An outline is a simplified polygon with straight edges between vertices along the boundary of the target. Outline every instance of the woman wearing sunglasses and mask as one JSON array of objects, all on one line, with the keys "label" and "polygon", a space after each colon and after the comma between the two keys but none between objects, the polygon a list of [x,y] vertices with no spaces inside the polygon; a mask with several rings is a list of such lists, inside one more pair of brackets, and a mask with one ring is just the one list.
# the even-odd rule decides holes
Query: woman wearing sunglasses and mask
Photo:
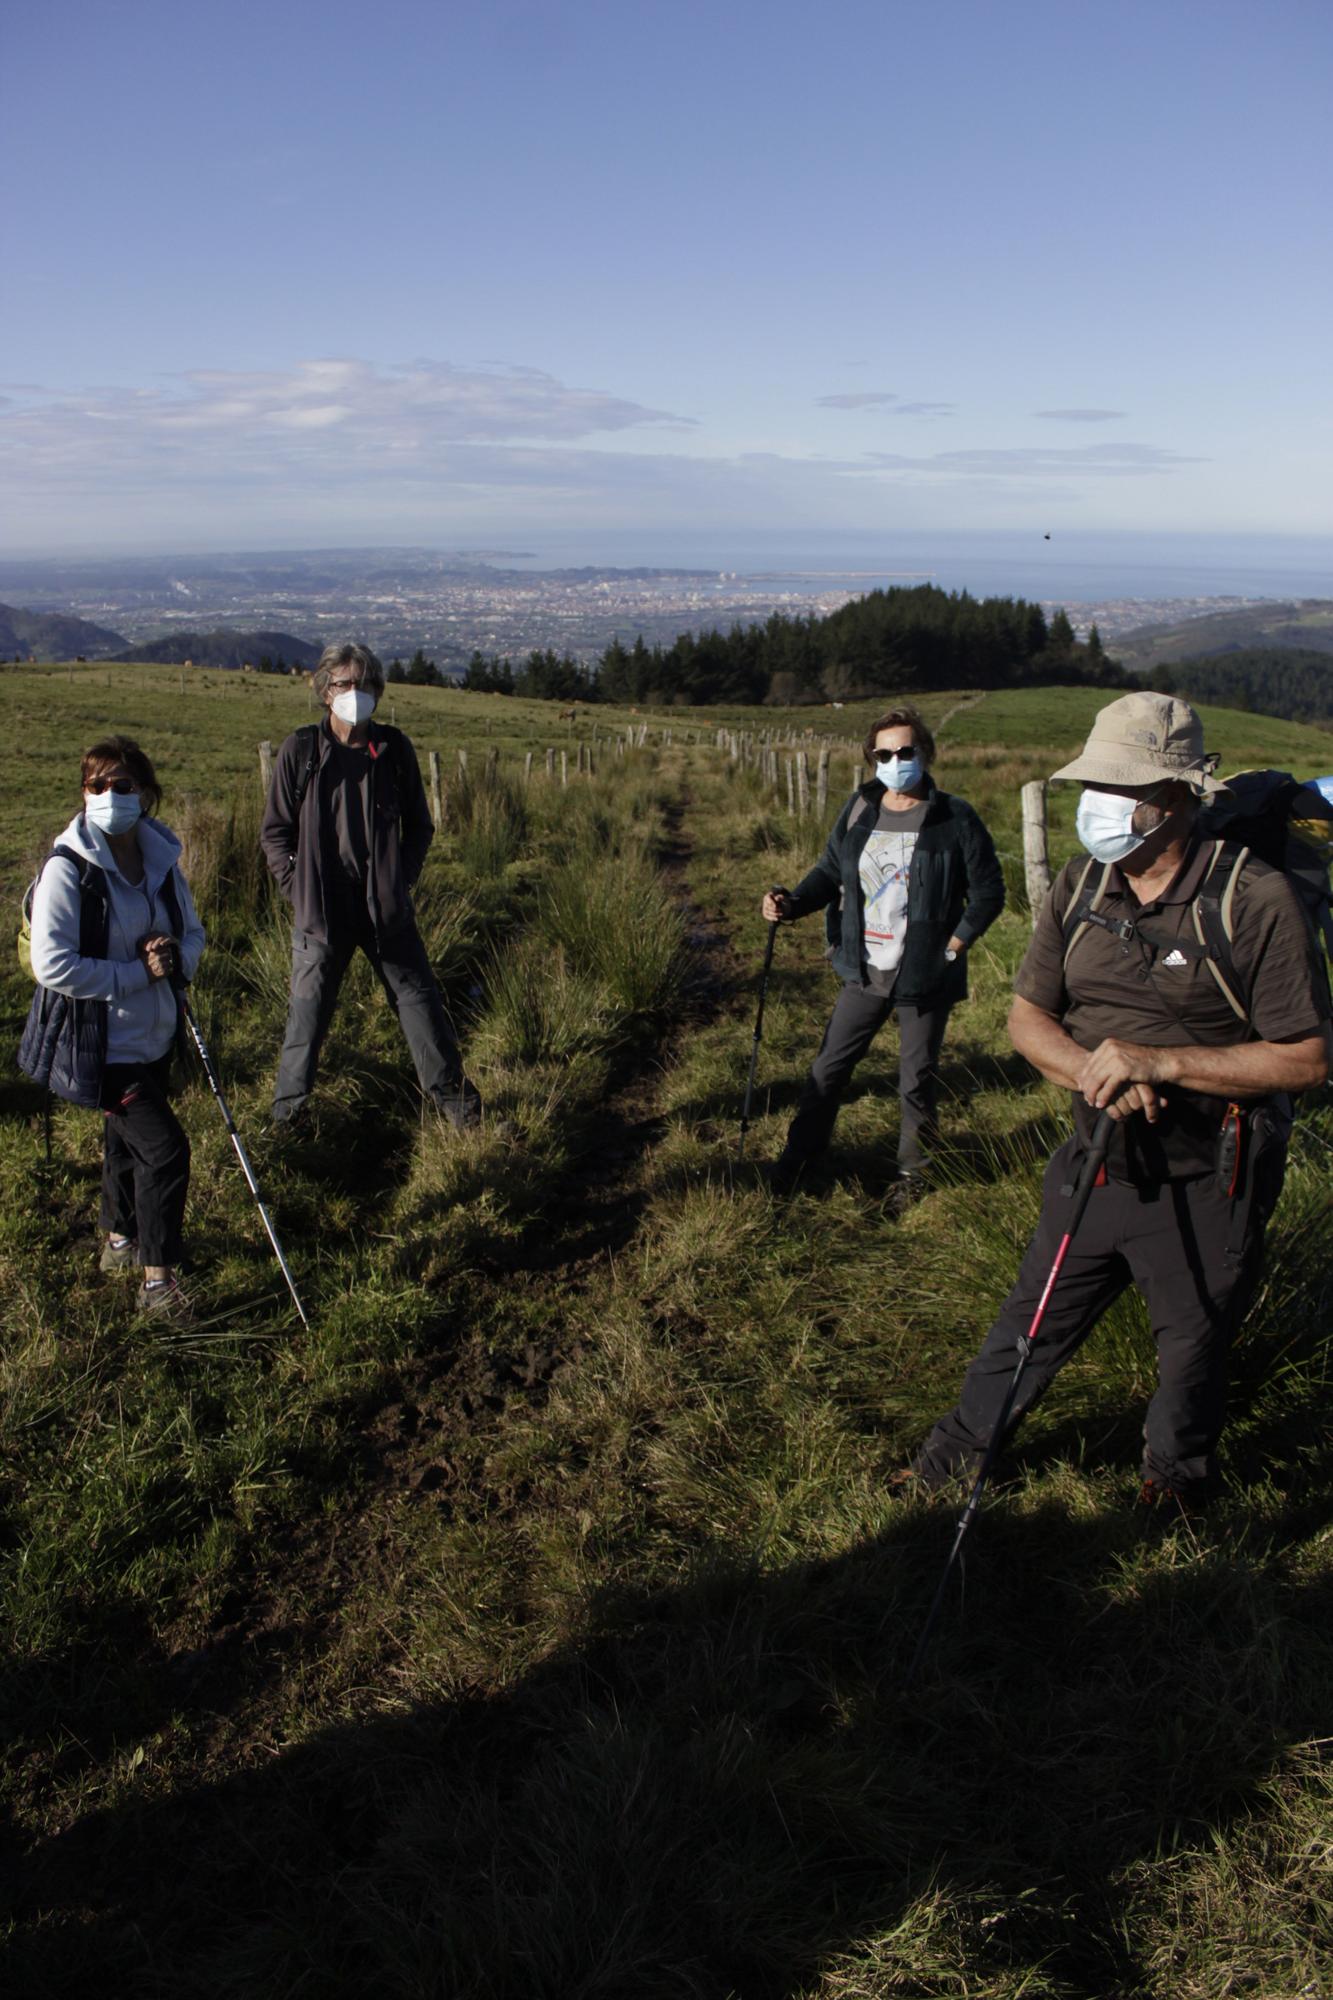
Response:
[{"label": "woman wearing sunglasses and mask", "polygon": [[900,1042],[898,1177],[887,1206],[897,1214],[921,1192],[935,1120],[939,1057],[950,1010],[967,993],[967,950],[1000,914],[1005,900],[1002,870],[986,827],[968,802],[938,790],[929,774],[935,753],[934,737],[916,709],[903,703],[888,710],[868,733],[863,749],[876,774],[853,794],[838,817],[823,856],[793,891],[771,891],[761,906],[766,921],[790,921],[825,908],[829,958],[844,983],[790,1127],[784,1152],[769,1171],[775,1193],[789,1193],[803,1170],[826,1149],[849,1077],[891,1012],[897,1014]]},{"label": "woman wearing sunglasses and mask", "polygon": [[190,1161],[189,1142],[168,1101],[169,1074],[179,1018],[176,981],[193,978],[206,939],[181,868],[179,839],[154,816],[162,795],[149,757],[128,737],[110,736],[90,746],[81,761],[82,806],[58,840],[34,887],[31,918],[31,965],[39,987],[19,1063],[30,1073],[45,1023],[45,1079],[56,1096],[103,1111],[105,1128],[100,1225],[106,1236],[99,1266],[104,1271],[140,1269],[139,1310],[170,1319],[188,1318],[188,1304],[177,1279]]}]

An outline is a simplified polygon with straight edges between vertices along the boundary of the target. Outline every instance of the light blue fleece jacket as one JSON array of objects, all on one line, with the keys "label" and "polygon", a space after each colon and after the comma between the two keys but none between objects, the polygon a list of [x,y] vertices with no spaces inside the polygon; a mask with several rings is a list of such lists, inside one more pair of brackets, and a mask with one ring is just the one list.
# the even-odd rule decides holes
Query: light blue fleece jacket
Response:
[{"label": "light blue fleece jacket", "polygon": [[178,861],[182,847],[174,834],[156,819],[141,818],[137,830],[145,871],[142,884],[130,884],[121,873],[106,838],[79,813],[58,840],[105,871],[109,892],[109,929],[106,958],[80,956],[80,895],[78,870],[72,862],[53,856],[44,866],[33,897],[31,952],[34,977],[42,985],[73,998],[106,1001],[108,1008],[106,1062],[120,1064],[155,1062],[169,1051],[177,1029],[177,1002],[169,979],[152,980],[137,952],[138,940],[155,932],[170,933],[172,924],[161,886],[173,869],[185,934],[179,945],[186,980],[194,976],[206,939]]}]

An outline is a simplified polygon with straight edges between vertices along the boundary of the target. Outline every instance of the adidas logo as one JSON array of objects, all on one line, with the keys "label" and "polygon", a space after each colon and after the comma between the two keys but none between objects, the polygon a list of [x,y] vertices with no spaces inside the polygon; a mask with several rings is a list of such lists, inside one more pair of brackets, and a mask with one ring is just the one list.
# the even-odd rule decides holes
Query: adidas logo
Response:
[{"label": "adidas logo", "polygon": [[1185,955],[1177,948],[1173,948],[1161,961],[1164,968],[1177,968],[1187,965],[1188,961]]}]

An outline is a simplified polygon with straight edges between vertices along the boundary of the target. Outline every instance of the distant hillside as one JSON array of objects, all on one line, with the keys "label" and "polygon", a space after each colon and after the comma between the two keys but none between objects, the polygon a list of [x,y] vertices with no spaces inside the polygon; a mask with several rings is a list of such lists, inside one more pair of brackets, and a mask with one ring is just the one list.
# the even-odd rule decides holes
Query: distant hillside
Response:
[{"label": "distant hillside", "polygon": [[1219,656],[1154,668],[1151,681],[1159,691],[1183,695],[1186,699],[1333,728],[1333,653],[1304,648],[1245,648]]},{"label": "distant hillside", "polygon": [[0,603],[0,656],[20,655],[25,661],[31,654],[42,660],[65,660],[106,657],[126,645],[123,635],[94,623],[63,614],[34,612]]},{"label": "distant hillside", "polygon": [[126,648],[115,656],[118,662],[181,664],[190,661],[199,666],[237,668],[247,663],[258,668],[264,660],[309,668],[316,664],[323,648],[287,633],[271,631],[240,631],[224,627],[205,632],[180,631]]},{"label": "distant hillside", "polygon": [[1127,672],[1146,675],[1153,665],[1209,657],[1255,648],[1301,648],[1333,653],[1333,599],[1309,599],[1236,608],[1161,626],[1146,626],[1116,637],[1115,655]]}]

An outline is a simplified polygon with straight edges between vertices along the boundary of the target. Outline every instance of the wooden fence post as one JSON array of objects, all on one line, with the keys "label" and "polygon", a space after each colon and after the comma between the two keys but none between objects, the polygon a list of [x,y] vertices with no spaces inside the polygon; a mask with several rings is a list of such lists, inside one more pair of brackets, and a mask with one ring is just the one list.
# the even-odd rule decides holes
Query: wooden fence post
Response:
[{"label": "wooden fence post", "polygon": [[831,750],[827,743],[821,750],[818,760],[816,798],[817,811],[821,819],[826,815],[828,800],[829,770]]},{"label": "wooden fence post", "polygon": [[530,749],[525,755],[524,776],[524,781],[525,787],[530,785],[532,773],[533,761],[533,753]]},{"label": "wooden fence post", "polygon": [[1051,886],[1046,817],[1046,781],[1034,780],[1024,785],[1021,791],[1025,881],[1034,929]]},{"label": "wooden fence post", "polygon": [[553,747],[547,747],[545,754],[545,766],[547,779],[553,781],[555,765],[555,752]]},{"label": "wooden fence post", "polygon": [[273,754],[271,740],[265,739],[258,744],[258,751],[262,789],[266,799],[271,786],[273,763]]},{"label": "wooden fence post", "polygon": [[788,756],[785,760],[786,776],[787,808],[789,816],[795,816],[796,810],[795,782],[793,764],[793,760]]},{"label": "wooden fence post", "polygon": [[437,751],[431,750],[429,754],[429,772],[434,820],[437,829],[442,825],[443,807],[440,757]]},{"label": "wooden fence post", "polygon": [[560,753],[561,775],[561,788],[567,788],[568,782],[568,754],[566,749],[562,749]]},{"label": "wooden fence post", "polygon": [[808,815],[810,808],[810,789],[807,751],[803,749],[797,753],[796,768],[799,815],[802,819]]}]

